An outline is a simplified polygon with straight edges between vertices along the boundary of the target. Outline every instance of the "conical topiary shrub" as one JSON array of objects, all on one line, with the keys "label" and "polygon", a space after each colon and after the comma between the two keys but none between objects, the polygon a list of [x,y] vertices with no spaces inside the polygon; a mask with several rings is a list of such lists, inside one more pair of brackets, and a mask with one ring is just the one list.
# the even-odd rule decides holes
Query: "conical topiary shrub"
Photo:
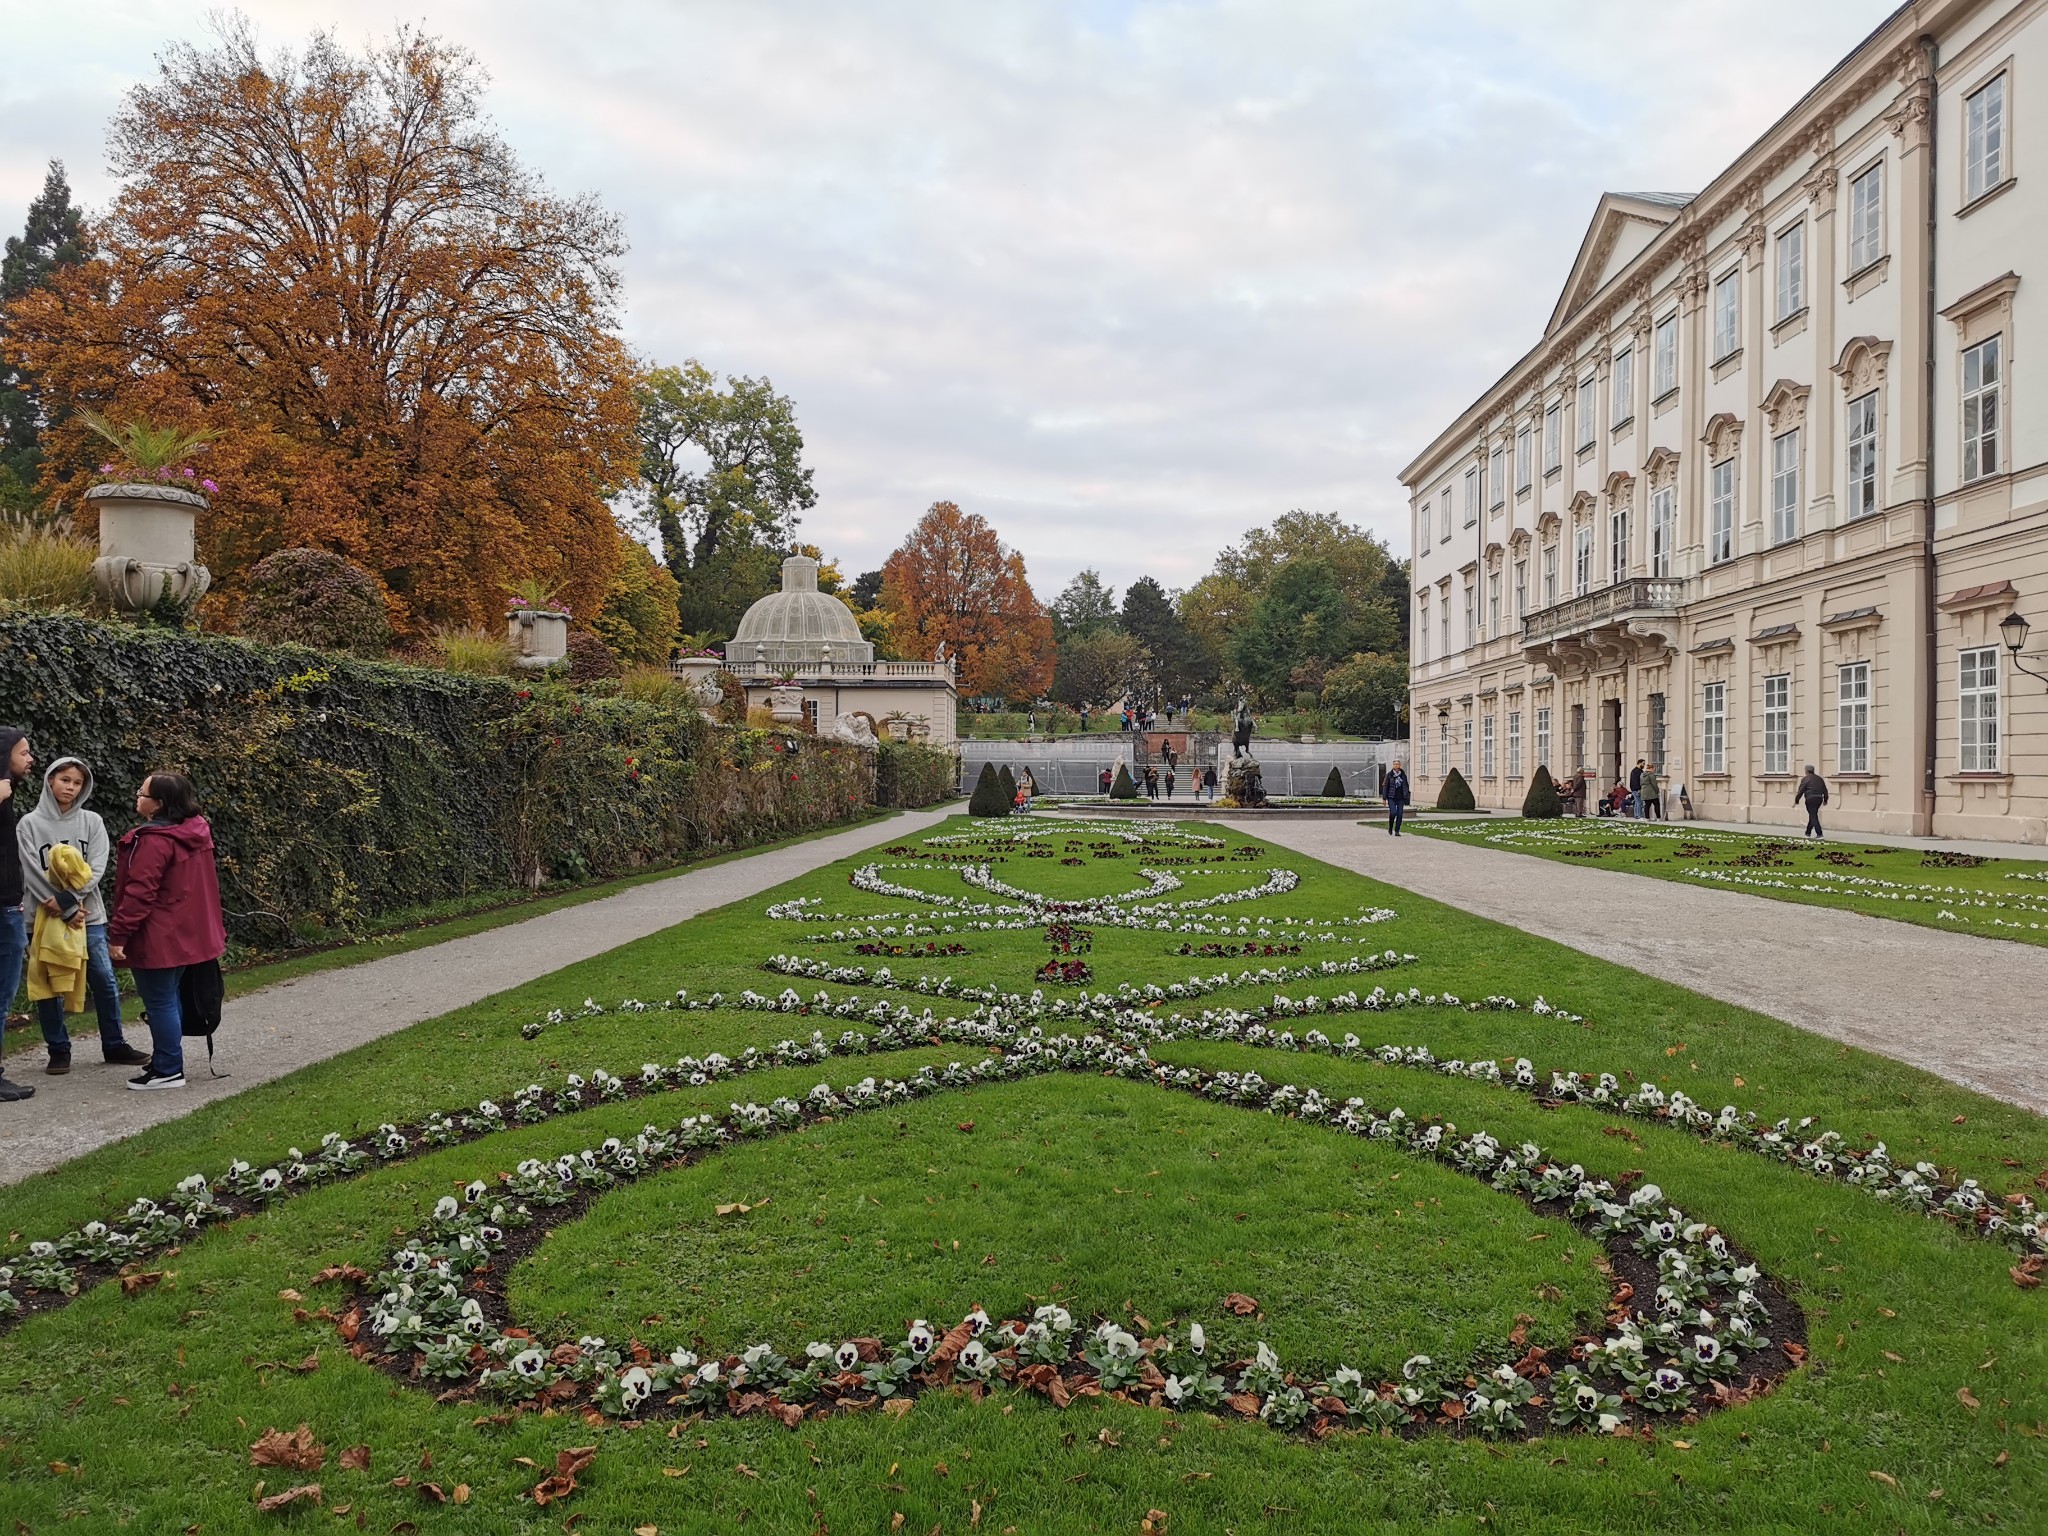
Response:
[{"label": "conical topiary shrub", "polygon": [[1015,808],[1017,788],[1014,775],[1010,767],[1006,764],[1001,769],[998,775],[998,782],[1003,804],[1003,814],[1008,814]]},{"label": "conical topiary shrub", "polygon": [[1538,765],[1521,808],[1521,814],[1526,818],[1557,818],[1563,815],[1562,802],[1546,765]]},{"label": "conical topiary shrub", "polygon": [[993,764],[985,762],[978,776],[969,807],[970,815],[978,817],[1002,816],[1010,811],[1010,802],[1004,799],[998,775]]},{"label": "conical topiary shrub", "polygon": [[1328,798],[1343,798],[1347,792],[1339,768],[1333,764],[1322,790],[1322,796]]},{"label": "conical topiary shrub", "polygon": [[1448,811],[1472,811],[1476,809],[1476,802],[1471,789],[1459,770],[1455,767],[1450,770],[1441,787],[1436,803],[1436,809]]},{"label": "conical topiary shrub", "polygon": [[1119,764],[1110,797],[1121,800],[1132,800],[1138,798],[1138,792],[1126,764]]}]

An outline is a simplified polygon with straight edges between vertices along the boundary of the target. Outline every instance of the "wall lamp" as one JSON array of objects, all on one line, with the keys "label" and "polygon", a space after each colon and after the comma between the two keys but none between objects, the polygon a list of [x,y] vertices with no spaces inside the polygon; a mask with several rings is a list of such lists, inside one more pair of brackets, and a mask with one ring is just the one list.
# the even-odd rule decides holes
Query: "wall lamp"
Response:
[{"label": "wall lamp", "polygon": [[2026,643],[2030,630],[2030,623],[2015,609],[1999,625],[2001,637],[2015,669],[2048,683],[2048,674],[2036,671],[2021,660],[2021,653]]}]

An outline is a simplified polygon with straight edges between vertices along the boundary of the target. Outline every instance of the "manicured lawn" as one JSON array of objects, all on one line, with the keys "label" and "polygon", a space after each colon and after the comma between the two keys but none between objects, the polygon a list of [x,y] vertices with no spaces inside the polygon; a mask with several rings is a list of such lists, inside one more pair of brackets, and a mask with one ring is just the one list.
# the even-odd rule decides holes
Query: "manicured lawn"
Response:
[{"label": "manicured lawn", "polygon": [[2048,943],[2048,859],[1987,857],[1875,846],[1844,835],[1817,842],[1787,835],[1730,833],[1683,824],[1589,818],[1532,821],[1517,818],[1480,823],[1438,823],[1424,829],[1427,835],[1566,862],[1627,871],[1711,889],[1724,888],[1779,900],[1840,908],[1951,931],[2038,944]]},{"label": "manicured lawn", "polygon": [[[588,1424],[575,1410],[505,1416],[501,1399],[446,1402],[351,1355],[328,1317],[348,1304],[323,1267],[378,1269],[442,1196],[517,1166],[741,1104],[1018,1055],[920,1034],[915,1018],[888,1050],[779,1067],[556,1114],[342,1178],[200,1235],[143,1266],[166,1277],[133,1293],[106,1283],[0,1337],[0,1515],[28,1530],[363,1530],[580,1531],[1135,1531],[1157,1509],[1168,1532],[2034,1529],[2048,1501],[2048,1292],[2014,1284],[2016,1253],[1850,1187],[1611,1105],[1563,1104],[1472,1076],[1229,1039],[1153,1045],[1174,1068],[1246,1073],[1540,1147],[1602,1179],[1651,1179],[1694,1220],[1711,1223],[1799,1303],[1806,1363],[1757,1399],[1629,1438],[1552,1431],[1534,1408],[1525,1434],[1287,1434],[1242,1416],[1085,1398],[1062,1410],[1037,1394],[924,1392],[902,1416],[870,1410],[782,1425],[764,1414]],[[796,1358],[810,1339],[899,1338],[913,1317],[948,1326],[979,1304],[1001,1318],[1056,1300],[1087,1329],[1100,1317],[1180,1331],[1203,1322],[1218,1360],[1267,1342],[1308,1379],[1348,1362],[1382,1382],[1413,1354],[1490,1365],[1511,1329],[1560,1358],[1574,1331],[1603,1332],[1609,1285],[1584,1230],[1442,1162],[1313,1123],[1089,1070],[981,1081],[827,1118],[625,1181],[549,1233],[509,1275],[509,1312],[550,1346],[590,1334],[724,1356],[764,1340]],[[1400,951],[1417,961],[1366,974],[1227,984],[1140,1008],[1146,1019],[1384,987],[1520,1001],[1514,1012],[1430,1006],[1309,1016],[1284,1027],[1536,1069],[1611,1074],[1775,1119],[1808,1115],[1906,1166],[1924,1158],[2005,1195],[2048,1171],[2048,1130],[2039,1118],[1930,1076],[1289,853],[1190,850],[1169,825],[1143,850],[1094,828],[1000,851],[995,882],[1071,901],[1142,888],[1141,865],[1184,882],[1157,901],[1204,899],[1298,872],[1294,890],[1182,914],[1226,935],[1087,924],[1091,992]],[[741,992],[888,1001],[940,1020],[969,1013],[963,986],[1030,993],[1050,950],[1041,927],[983,931],[972,914],[848,885],[857,864],[877,862],[881,881],[975,902],[1004,899],[960,876],[992,844],[919,842],[854,860],[207,1108],[0,1194],[8,1255],[239,1157],[263,1169],[333,1129],[353,1139],[601,1069],[630,1080],[643,1066],[874,1026],[735,1005]],[[257,1436],[306,1422],[327,1452],[318,1472],[250,1465]],[[526,1496],[562,1450],[597,1447],[568,1501],[539,1508]],[[766,972],[774,953],[865,970],[860,982]],[[256,1484],[320,1483],[320,1500],[261,1514]],[[723,1003],[699,1012],[616,1007],[682,989]],[[919,932],[856,937],[847,917],[902,912]],[[1298,944],[1301,953],[1203,959],[1180,946]],[[857,954],[859,943],[965,945],[942,959]],[[773,921],[768,906],[801,897],[840,921]],[[354,1445],[371,1448],[367,1471],[339,1464]],[[1530,1010],[1538,993],[1582,1023]],[[1379,907],[1393,920],[1338,927]]]}]

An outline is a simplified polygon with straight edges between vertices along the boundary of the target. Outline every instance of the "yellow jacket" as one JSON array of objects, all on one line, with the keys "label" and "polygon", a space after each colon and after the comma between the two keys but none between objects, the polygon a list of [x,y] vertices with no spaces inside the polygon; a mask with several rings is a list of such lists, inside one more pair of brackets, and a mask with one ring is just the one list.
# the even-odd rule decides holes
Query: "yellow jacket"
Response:
[{"label": "yellow jacket", "polygon": [[[78,1013],[84,1010],[87,987],[87,941],[85,931],[38,907],[27,959],[28,998],[33,1002],[51,998],[62,999],[67,1013]],[[80,892],[93,882],[87,860],[74,848],[62,843],[53,846],[48,857],[48,874],[52,883],[65,891]]]}]

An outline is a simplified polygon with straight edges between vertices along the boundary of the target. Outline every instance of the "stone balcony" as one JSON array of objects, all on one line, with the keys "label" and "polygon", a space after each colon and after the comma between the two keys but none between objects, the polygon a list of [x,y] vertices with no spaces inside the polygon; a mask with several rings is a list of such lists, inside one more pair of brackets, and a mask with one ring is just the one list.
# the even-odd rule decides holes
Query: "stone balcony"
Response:
[{"label": "stone balcony", "polygon": [[1634,577],[1531,612],[1524,621],[1521,645],[1524,657],[1562,676],[1604,670],[1623,662],[1646,659],[1675,647],[1678,635],[1678,612],[1685,599],[1685,579],[1670,577]]}]

